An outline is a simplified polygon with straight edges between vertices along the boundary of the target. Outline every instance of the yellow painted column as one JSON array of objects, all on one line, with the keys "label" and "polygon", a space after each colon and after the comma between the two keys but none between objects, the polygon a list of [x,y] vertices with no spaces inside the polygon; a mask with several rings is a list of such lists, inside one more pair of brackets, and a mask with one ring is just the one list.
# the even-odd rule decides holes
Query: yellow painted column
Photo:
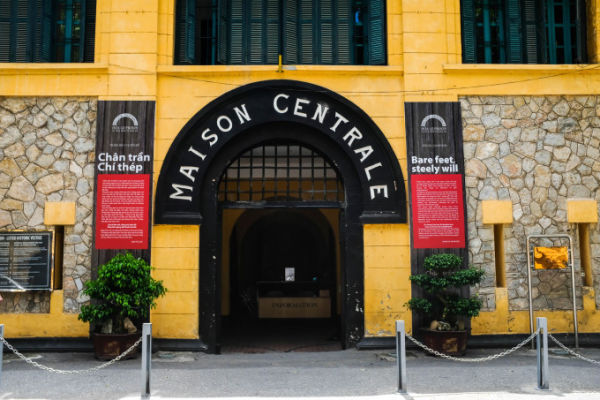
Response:
[{"label": "yellow painted column", "polygon": [[380,225],[364,225],[364,276],[365,304],[365,336],[395,336],[395,328],[394,324],[396,320],[404,320],[409,332],[412,325],[412,314],[405,304],[411,298],[410,273],[410,261],[409,230],[407,224],[384,224]]},{"label": "yellow painted column", "polygon": [[590,243],[589,236],[589,223],[581,223],[583,224],[578,224],[578,228],[580,251],[581,268],[584,273],[584,286],[593,287],[593,277],[591,263]]},{"label": "yellow painted column", "polygon": [[598,222],[598,206],[596,201],[592,199],[567,199],[567,221],[570,223],[576,223],[578,226],[579,250],[581,267],[584,274],[584,286],[589,287],[593,287],[593,274],[592,272],[589,233],[589,224]]},{"label": "yellow painted column", "polygon": [[157,300],[157,308],[152,310],[150,319],[153,324],[153,336],[160,338],[195,339],[199,338],[199,230],[199,226],[157,225],[153,227],[152,240],[152,254],[153,278],[162,280],[167,290],[167,294]]}]

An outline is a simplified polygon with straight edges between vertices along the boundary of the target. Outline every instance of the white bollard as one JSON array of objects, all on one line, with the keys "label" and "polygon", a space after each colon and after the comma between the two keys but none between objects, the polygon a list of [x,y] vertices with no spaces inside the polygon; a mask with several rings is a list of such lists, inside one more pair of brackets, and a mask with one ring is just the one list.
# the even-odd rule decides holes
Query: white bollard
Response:
[{"label": "white bollard", "polygon": [[396,320],[396,353],[397,357],[398,377],[398,393],[407,393],[407,383],[406,364],[405,341],[405,324],[404,320]]},{"label": "white bollard", "polygon": [[150,397],[150,384],[151,368],[152,346],[152,323],[144,323],[142,333],[142,359],[141,363],[142,375],[142,388],[141,397],[145,399]]},{"label": "white bollard", "polygon": [[536,320],[536,324],[540,331],[537,335],[536,339],[537,359],[537,379],[538,389],[542,389],[546,390],[549,389],[549,379],[548,372],[549,374],[548,351],[548,334],[547,319],[543,317],[538,317]]}]

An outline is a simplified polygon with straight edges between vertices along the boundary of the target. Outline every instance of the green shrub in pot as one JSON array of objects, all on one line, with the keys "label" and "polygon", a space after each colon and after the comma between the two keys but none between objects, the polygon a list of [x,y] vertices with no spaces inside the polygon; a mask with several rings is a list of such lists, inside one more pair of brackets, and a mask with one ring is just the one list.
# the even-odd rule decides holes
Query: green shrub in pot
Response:
[{"label": "green shrub in pot", "polygon": [[455,254],[442,253],[431,255],[425,258],[424,265],[425,272],[421,274],[411,275],[409,279],[422,289],[424,293],[424,297],[416,297],[407,302],[408,308],[427,317],[426,326],[434,330],[463,330],[465,326],[465,319],[479,315],[482,304],[480,299],[475,296],[467,297],[460,295],[460,288],[466,286],[472,286],[481,282],[485,272],[473,267],[463,268],[463,259]]},{"label": "green shrub in pot", "polygon": [[88,305],[82,305],[78,319],[93,324],[98,332],[119,334],[127,332],[126,321],[142,321],[148,319],[150,309],[156,306],[155,300],[166,293],[163,283],[152,278],[151,273],[152,267],[143,259],[134,257],[131,253],[117,255],[99,268],[97,278],[86,282],[84,292],[93,301]]}]

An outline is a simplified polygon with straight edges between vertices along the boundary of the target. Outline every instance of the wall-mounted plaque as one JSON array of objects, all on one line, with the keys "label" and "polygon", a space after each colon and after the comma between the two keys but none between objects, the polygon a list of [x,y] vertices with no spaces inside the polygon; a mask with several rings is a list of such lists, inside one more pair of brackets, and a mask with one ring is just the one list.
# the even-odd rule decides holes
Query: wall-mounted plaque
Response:
[{"label": "wall-mounted plaque", "polygon": [[51,254],[52,232],[11,232],[9,233],[0,233],[0,290],[9,291],[34,290],[49,290],[51,286]]}]

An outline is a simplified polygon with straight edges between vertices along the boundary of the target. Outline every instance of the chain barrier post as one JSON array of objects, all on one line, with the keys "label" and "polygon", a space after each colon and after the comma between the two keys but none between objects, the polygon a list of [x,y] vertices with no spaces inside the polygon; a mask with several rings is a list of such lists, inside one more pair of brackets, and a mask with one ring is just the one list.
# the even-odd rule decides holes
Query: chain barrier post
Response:
[{"label": "chain barrier post", "polygon": [[2,370],[3,354],[3,350],[4,346],[3,342],[4,338],[4,324],[0,324],[0,388],[1,386],[2,380],[1,375],[2,377]]},{"label": "chain barrier post", "polygon": [[142,387],[141,398],[145,399],[150,397],[150,384],[152,348],[152,323],[144,323],[142,333],[142,359],[141,363],[142,373]]},{"label": "chain barrier post", "polygon": [[546,390],[549,389],[549,381],[548,374],[549,370],[548,357],[548,336],[547,319],[543,317],[536,317],[536,323],[538,330],[536,341],[537,357],[537,381],[538,389],[542,389]]},{"label": "chain barrier post", "polygon": [[397,357],[398,379],[398,393],[407,393],[407,382],[406,363],[405,340],[405,324],[404,320],[396,320],[396,353]]}]

